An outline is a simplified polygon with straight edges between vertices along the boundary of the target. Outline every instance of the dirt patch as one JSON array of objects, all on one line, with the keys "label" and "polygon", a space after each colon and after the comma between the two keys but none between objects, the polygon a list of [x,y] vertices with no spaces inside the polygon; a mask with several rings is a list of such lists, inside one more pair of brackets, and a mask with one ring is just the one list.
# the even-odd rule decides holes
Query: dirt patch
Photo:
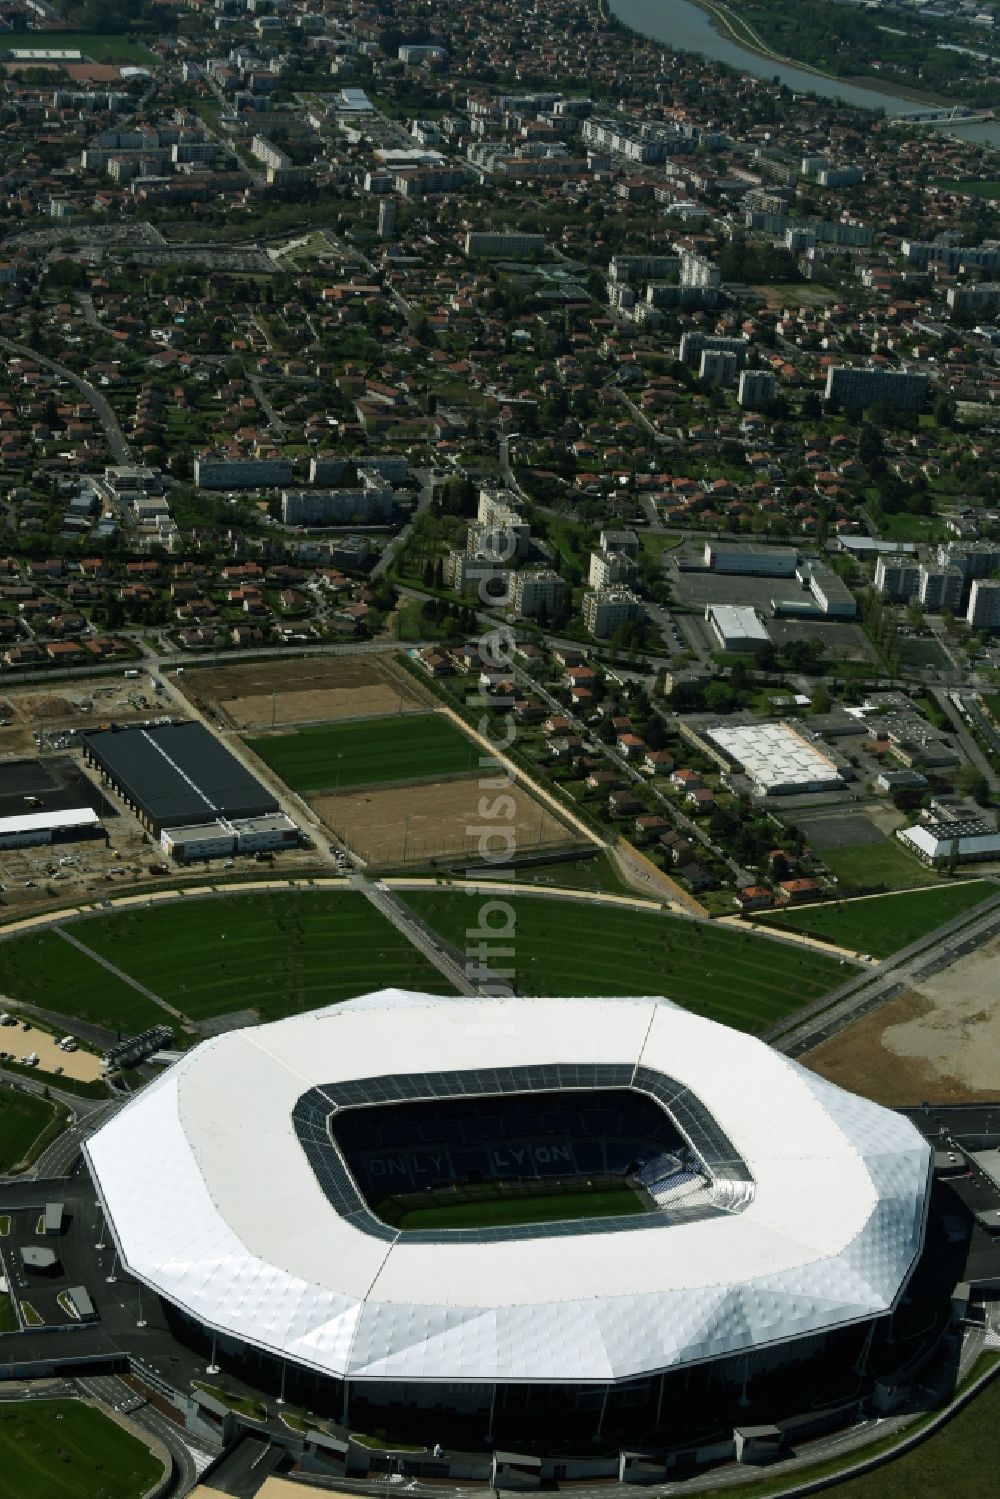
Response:
[{"label": "dirt patch", "polygon": [[995,1099],[1000,1068],[1000,1009],[996,1004],[996,979],[1000,942],[994,941],[923,982],[803,1057],[805,1064],[830,1080],[886,1105],[913,1104],[926,1098],[943,1103]]},{"label": "dirt patch", "polygon": [[[324,823],[370,864],[383,868],[425,864],[433,859],[465,855],[475,859],[481,856],[479,828],[499,830],[491,840],[484,837],[482,848],[488,857],[495,852],[507,856],[506,832],[510,832],[514,841],[510,851],[565,846],[581,840],[521,787],[513,785],[500,792],[484,789],[477,778],[438,781],[310,798],[310,804]],[[487,811],[505,814],[488,819],[479,813],[481,798]],[[511,798],[511,803],[498,805],[500,796]]]},{"label": "dirt patch", "polygon": [[421,703],[373,657],[350,657],[322,658],[312,661],[292,660],[194,672],[184,676],[183,691],[203,708],[219,713],[228,724],[243,731],[286,725],[299,725],[390,713],[420,711]]}]

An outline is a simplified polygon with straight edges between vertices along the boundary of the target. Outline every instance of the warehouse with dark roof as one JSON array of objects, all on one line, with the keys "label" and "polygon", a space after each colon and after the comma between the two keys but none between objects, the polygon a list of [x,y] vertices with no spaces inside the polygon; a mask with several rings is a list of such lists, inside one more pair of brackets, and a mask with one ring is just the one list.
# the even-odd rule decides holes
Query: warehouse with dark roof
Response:
[{"label": "warehouse with dark roof", "polygon": [[86,762],[95,767],[150,831],[158,836],[163,828],[204,824],[223,818],[255,818],[279,811],[277,800],[203,725],[193,722],[104,730],[81,736]]}]

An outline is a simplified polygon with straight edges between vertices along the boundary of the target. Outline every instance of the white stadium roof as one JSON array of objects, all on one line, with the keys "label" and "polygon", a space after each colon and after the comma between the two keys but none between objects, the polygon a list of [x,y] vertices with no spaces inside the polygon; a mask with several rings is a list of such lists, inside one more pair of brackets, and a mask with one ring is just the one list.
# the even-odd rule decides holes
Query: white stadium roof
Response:
[{"label": "white stadium roof", "polygon": [[[99,1130],[84,1148],[123,1262],[132,1273],[206,1326],[325,1373],[354,1380],[462,1382],[613,1382],[817,1333],[884,1313],[894,1305],[921,1249],[931,1149],[906,1119],[836,1088],[759,1042],[657,999],[476,999],[431,997],[389,990],[288,1020],[222,1035],[194,1048]],[[375,1079],[407,1078],[417,1091],[434,1074],[559,1067],[581,1077],[610,1063],[624,1064],[626,1078],[657,1077],[697,1107],[712,1139],[747,1169],[726,1209],[692,1221],[669,1221],[652,1214],[588,1224],[414,1235],[387,1228],[364,1211],[346,1217],[324,1188],[301,1141],[304,1098],[318,1099],[325,1150],[340,1161],[324,1131],[333,1096],[367,1092],[375,1103],[399,1098]]]}]

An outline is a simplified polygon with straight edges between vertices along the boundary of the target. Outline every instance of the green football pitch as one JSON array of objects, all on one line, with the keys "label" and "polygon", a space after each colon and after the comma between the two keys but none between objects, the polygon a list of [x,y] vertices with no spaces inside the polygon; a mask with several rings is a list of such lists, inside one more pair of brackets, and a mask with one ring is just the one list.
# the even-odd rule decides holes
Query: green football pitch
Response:
[{"label": "green football pitch", "polygon": [[754,919],[779,929],[788,929],[803,933],[880,958],[889,956],[994,895],[1000,894],[1000,886],[990,881],[971,881],[966,883],[825,904],[782,913],[766,913]]},{"label": "green football pitch", "polygon": [[[739,928],[646,913],[619,906],[568,902],[536,895],[519,895],[510,900],[515,916],[514,930],[497,941],[498,949],[511,949],[511,955],[494,959],[497,969],[511,968],[516,989],[520,994],[578,996],[663,995],[696,1012],[756,1035],[843,981],[855,969],[835,957],[803,946],[777,942]],[[418,915],[460,951],[477,942],[477,901],[465,892],[406,891],[404,899]]]},{"label": "green football pitch", "polygon": [[398,1225],[403,1231],[427,1229],[450,1229],[543,1223],[637,1214],[646,1211],[645,1205],[634,1191],[624,1184],[620,1187],[523,1196],[506,1193],[502,1196],[488,1196],[476,1201],[438,1202],[433,1205],[411,1208],[398,1217]]},{"label": "green football pitch", "polygon": [[428,713],[359,720],[249,738],[247,744],[293,791],[303,793],[346,789],[363,785],[445,777],[478,769],[480,749],[441,714]]},{"label": "green football pitch", "polygon": [[0,1495],[17,1499],[140,1499],[162,1475],[162,1466],[144,1445],[101,1413],[79,1401],[41,1401],[0,1403]]},{"label": "green football pitch", "polygon": [[[305,888],[287,893],[243,893],[191,899],[95,916],[68,926],[76,941],[194,1021],[240,1010],[254,1010],[265,1022],[326,1005],[381,987],[399,987],[439,993],[448,989],[440,973],[359,894],[350,890],[324,891]],[[0,993],[42,1005],[56,1012],[131,1034],[155,1024],[179,1024],[171,1013],[53,932],[12,938],[0,944]]]}]

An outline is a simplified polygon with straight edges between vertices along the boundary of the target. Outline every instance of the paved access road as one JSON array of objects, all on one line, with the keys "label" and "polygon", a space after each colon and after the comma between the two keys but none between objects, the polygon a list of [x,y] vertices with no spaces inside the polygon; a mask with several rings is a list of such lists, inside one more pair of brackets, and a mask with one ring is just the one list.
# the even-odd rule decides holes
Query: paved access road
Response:
[{"label": "paved access road", "polygon": [[0,347],[12,354],[38,364],[58,375],[76,387],[94,409],[99,420],[116,464],[127,464],[131,462],[130,450],[116,415],[107,400],[88,382],[67,367],[22,345],[0,338]]}]

